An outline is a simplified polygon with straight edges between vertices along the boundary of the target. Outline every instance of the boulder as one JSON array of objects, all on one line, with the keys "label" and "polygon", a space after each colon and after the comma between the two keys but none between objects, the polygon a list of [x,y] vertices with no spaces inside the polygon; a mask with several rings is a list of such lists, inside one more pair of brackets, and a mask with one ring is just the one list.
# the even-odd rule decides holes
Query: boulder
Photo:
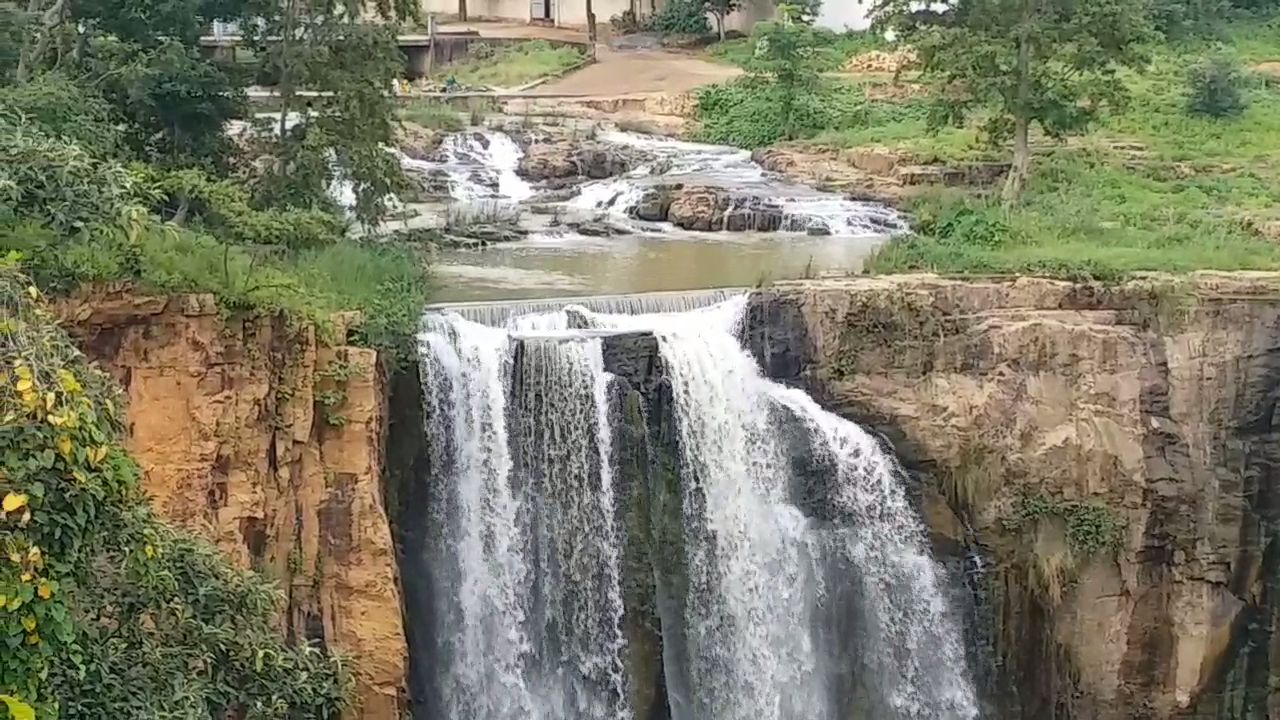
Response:
[{"label": "boulder", "polygon": [[562,144],[533,144],[521,159],[517,171],[524,178],[536,181],[573,177],[578,174],[578,170],[569,153],[569,148]]},{"label": "boulder", "polygon": [[632,215],[638,219],[647,221],[658,222],[666,220],[672,201],[672,191],[680,188],[674,188],[664,187],[651,189],[645,192],[638,203],[632,211]]},{"label": "boulder", "polygon": [[721,229],[724,212],[728,205],[728,199],[722,190],[709,187],[696,186],[684,188],[676,194],[670,204],[667,218],[669,222],[684,229],[705,231],[715,229]]}]

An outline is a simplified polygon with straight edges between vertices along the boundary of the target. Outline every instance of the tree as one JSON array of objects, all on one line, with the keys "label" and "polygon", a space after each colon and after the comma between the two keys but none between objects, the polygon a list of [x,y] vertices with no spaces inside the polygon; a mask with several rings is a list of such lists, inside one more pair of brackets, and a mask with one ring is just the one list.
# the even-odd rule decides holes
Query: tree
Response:
[{"label": "tree", "polygon": [[741,0],[707,0],[706,5],[706,9],[715,17],[716,21],[719,38],[722,42],[726,39],[725,22],[728,15],[740,9],[741,5]]},{"label": "tree", "polygon": [[1084,130],[1101,108],[1124,100],[1126,89],[1116,73],[1120,65],[1138,65],[1144,60],[1143,45],[1153,36],[1147,0],[956,0],[944,11],[921,10],[915,0],[880,0],[871,10],[880,29],[890,29],[916,50],[923,75],[936,81],[940,90],[934,121],[957,123],[979,109],[991,113],[984,127],[993,142],[1013,140],[1013,161],[1002,196],[1007,207],[1017,201],[1027,180],[1030,166],[1030,130],[1033,122],[1052,138]]}]

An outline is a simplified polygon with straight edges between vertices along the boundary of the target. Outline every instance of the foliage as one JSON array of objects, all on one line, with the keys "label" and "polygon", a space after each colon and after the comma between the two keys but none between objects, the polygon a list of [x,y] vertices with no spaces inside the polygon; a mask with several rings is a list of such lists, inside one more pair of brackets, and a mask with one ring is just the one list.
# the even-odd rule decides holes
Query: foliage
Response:
[{"label": "foliage", "polygon": [[199,167],[211,170],[222,167],[233,150],[230,139],[223,130],[227,121],[244,113],[245,100],[242,88],[227,70],[200,57],[198,49],[168,40],[149,47],[127,44],[112,38],[102,38],[91,43],[84,64],[84,74],[126,121],[126,140],[136,157],[166,167]]},{"label": "foliage", "polygon": [[672,34],[705,35],[711,31],[706,16],[705,0],[669,0],[669,2],[650,19],[648,29],[662,33]]},{"label": "foliage", "polygon": [[1116,67],[1144,63],[1143,45],[1152,38],[1147,2],[1119,0],[960,0],[943,12],[920,11],[912,0],[880,0],[872,10],[878,25],[894,31],[915,48],[923,74],[937,85],[936,125],[960,122],[978,110],[988,113],[984,129],[994,143],[1013,139],[1014,162],[1005,187],[1004,201],[1009,205],[1019,196],[1028,176],[1030,159],[1029,134],[1033,122],[1052,138],[1084,130],[1103,106],[1121,103],[1126,94]]},{"label": "foliage", "polygon": [[1116,510],[1102,503],[1060,499],[1041,493],[1025,495],[1020,499],[1011,516],[1003,521],[1007,529],[1019,530],[1048,519],[1060,520],[1065,526],[1067,538],[1073,551],[1085,557],[1118,549],[1123,542],[1123,533],[1126,523]]},{"label": "foliage", "polygon": [[[259,204],[308,208],[330,208],[330,189],[337,184],[348,184],[353,198],[352,214],[362,223],[372,226],[386,216],[388,198],[407,184],[396,158],[384,149],[395,141],[395,101],[388,92],[389,80],[399,71],[401,60],[396,44],[394,27],[320,15],[328,6],[322,1],[312,8],[308,3],[289,3],[280,14],[261,23],[253,46],[273,76],[278,77],[283,106],[274,127],[259,127],[248,143],[256,149],[264,171],[250,180]],[[300,87],[325,93],[305,100],[305,109],[296,93]],[[282,34],[292,41],[274,42]]]},{"label": "foliage", "polygon": [[142,176],[141,181],[148,184],[157,203],[153,209],[161,216],[180,224],[190,224],[237,244],[282,246],[294,249],[312,248],[335,243],[341,239],[345,230],[339,218],[328,212],[312,209],[259,210],[251,206],[251,198],[245,188],[229,180],[215,180],[197,170],[180,170],[171,172],[153,171]]},{"label": "foliage", "polygon": [[860,95],[850,87],[825,81],[821,76],[822,69],[828,65],[830,52],[813,28],[803,23],[784,21],[758,24],[753,34],[756,50],[745,64],[747,75],[737,81],[704,89],[698,96],[698,116],[701,124],[700,137],[705,140],[755,148],[781,140],[810,136],[822,129],[844,129],[858,122],[861,103]]},{"label": "foliage", "polygon": [[74,144],[48,136],[35,127],[0,116],[0,221],[6,212],[15,217],[40,223],[59,233],[76,234],[87,232],[93,224],[104,219],[115,219],[127,211],[134,199],[133,177],[119,164],[101,161]]},{"label": "foliage", "polygon": [[44,134],[69,141],[87,152],[101,156],[114,156],[121,150],[124,142],[121,130],[121,122],[108,102],[91,90],[61,74],[49,73],[31,82],[0,87],[0,116],[9,114],[8,123],[37,125]]},{"label": "foliage", "polygon": [[10,264],[0,270],[0,446],[0,541],[6,556],[0,567],[0,591],[5,609],[0,624],[8,648],[0,661],[0,691],[36,707],[41,717],[146,719],[164,717],[337,718],[343,708],[350,681],[343,663],[312,648],[285,646],[275,627],[281,597],[277,590],[253,574],[235,569],[214,549],[155,520],[139,487],[139,471],[121,447],[120,401],[108,377],[85,362],[39,302],[39,294]]},{"label": "foliage", "polygon": [[705,0],[705,11],[711,13],[716,20],[717,32],[720,41],[726,40],[725,27],[725,20],[728,15],[740,9],[743,0]]},{"label": "foliage", "polygon": [[459,62],[441,67],[439,73],[449,75],[465,86],[489,86],[507,88],[519,86],[566,70],[582,63],[584,57],[578,50],[568,46],[557,46],[543,40],[533,40],[497,47],[491,51],[478,53]]},{"label": "foliage", "polygon": [[1244,80],[1237,61],[1225,55],[1217,55],[1198,64],[1188,76],[1188,92],[1187,111],[1193,115],[1200,115],[1219,119],[1240,116],[1247,108],[1248,104],[1244,89]]},{"label": "foliage", "polygon": [[[848,59],[863,53],[884,48],[886,43],[881,35],[868,31],[855,31],[835,32],[824,28],[814,27],[812,33],[817,54],[815,58],[821,72],[838,72]],[[755,55],[760,43],[759,27],[751,36],[726,40],[713,45],[707,50],[713,58],[741,67],[746,67]]]},{"label": "foliage", "polygon": [[863,95],[854,88],[832,83],[821,83],[811,92],[790,95],[776,82],[747,77],[726,83],[703,88],[697,95],[699,125],[697,136],[700,140],[749,148],[763,147],[782,140],[809,137],[824,129],[837,131],[861,125],[864,109]]},{"label": "foliage", "polygon": [[[1261,223],[1280,219],[1280,176],[1271,160],[1280,134],[1280,93],[1253,91],[1249,107],[1230,123],[1186,114],[1186,45],[1155,47],[1152,64],[1141,74],[1121,73],[1133,100],[1124,111],[1103,116],[1096,135],[1069,146],[1042,152],[1021,203],[1006,213],[989,194],[971,189],[928,193],[905,201],[906,209],[920,218],[952,212],[947,206],[961,205],[1004,220],[1010,231],[1003,243],[971,242],[950,232],[960,226],[932,224],[923,232],[891,241],[868,264],[874,272],[931,271],[949,273],[1028,273],[1070,278],[1119,279],[1141,271],[1187,272],[1200,269],[1239,270],[1280,270],[1280,246],[1260,229]],[[887,145],[906,156],[950,162],[983,158],[972,146],[976,135],[972,128],[948,130],[937,136],[925,136],[918,109],[872,102],[865,130],[819,135],[819,141],[847,144],[873,143]],[[1280,55],[1280,23],[1230,25],[1230,53],[1252,64]]]}]

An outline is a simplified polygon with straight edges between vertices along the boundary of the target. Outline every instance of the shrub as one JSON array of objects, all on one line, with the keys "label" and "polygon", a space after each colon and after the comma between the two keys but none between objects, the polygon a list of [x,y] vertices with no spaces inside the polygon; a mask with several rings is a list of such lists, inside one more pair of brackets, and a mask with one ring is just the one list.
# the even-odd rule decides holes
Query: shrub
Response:
[{"label": "shrub", "polygon": [[28,82],[0,88],[0,108],[9,109],[14,116],[20,113],[21,117],[11,117],[11,121],[37,126],[47,135],[64,139],[79,146],[87,152],[102,157],[114,155],[122,149],[123,139],[119,121],[110,105],[96,93],[64,76],[51,73]]},{"label": "shrub", "polygon": [[1239,116],[1247,109],[1248,103],[1244,91],[1244,79],[1237,62],[1223,54],[1206,60],[1201,63],[1192,70],[1188,79],[1189,92],[1187,110],[1190,114],[1210,117],[1220,119]]},{"label": "shrub", "polygon": [[809,137],[823,130],[846,130],[861,124],[865,118],[865,104],[861,90],[848,86],[822,84],[816,93],[790,93],[776,81],[749,77],[722,84],[705,87],[698,95],[697,115],[699,122],[698,139],[709,142],[752,148],[763,147],[782,140]]},{"label": "shrub", "polygon": [[706,14],[705,3],[700,0],[671,0],[665,7],[652,17],[649,24],[651,30],[663,33],[676,34],[703,35],[709,34],[711,30]]}]

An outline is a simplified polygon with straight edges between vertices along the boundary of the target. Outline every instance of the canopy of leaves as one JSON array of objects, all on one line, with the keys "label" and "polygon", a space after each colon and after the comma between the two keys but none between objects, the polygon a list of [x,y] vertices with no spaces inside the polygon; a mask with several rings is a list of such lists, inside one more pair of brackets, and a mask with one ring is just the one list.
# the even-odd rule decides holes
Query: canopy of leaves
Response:
[{"label": "canopy of leaves", "polygon": [[217,717],[270,718],[336,718],[341,713],[350,681],[342,662],[311,647],[287,647],[274,627],[281,601],[277,590],[253,574],[233,568],[211,547],[155,520],[139,487],[138,470],[121,446],[120,401],[110,379],[86,363],[43,306],[39,293],[10,260],[0,264],[0,543],[0,633],[7,649],[0,657],[0,692],[36,706],[41,718],[130,719]]},{"label": "canopy of leaves", "polygon": [[[1144,0],[958,0],[943,11],[921,10],[913,0],[882,0],[872,9],[878,26],[892,30],[916,50],[923,75],[934,80],[939,90],[935,118],[937,124],[958,123],[971,111],[981,109],[991,113],[987,129],[993,140],[1005,140],[1012,134],[1014,118],[1021,116],[1037,122],[1048,135],[1058,136],[1084,129],[1103,105],[1125,100],[1125,86],[1117,77],[1117,67],[1143,63],[1145,44],[1153,38],[1149,4]],[[1020,48],[1027,52],[1020,63]]]}]

